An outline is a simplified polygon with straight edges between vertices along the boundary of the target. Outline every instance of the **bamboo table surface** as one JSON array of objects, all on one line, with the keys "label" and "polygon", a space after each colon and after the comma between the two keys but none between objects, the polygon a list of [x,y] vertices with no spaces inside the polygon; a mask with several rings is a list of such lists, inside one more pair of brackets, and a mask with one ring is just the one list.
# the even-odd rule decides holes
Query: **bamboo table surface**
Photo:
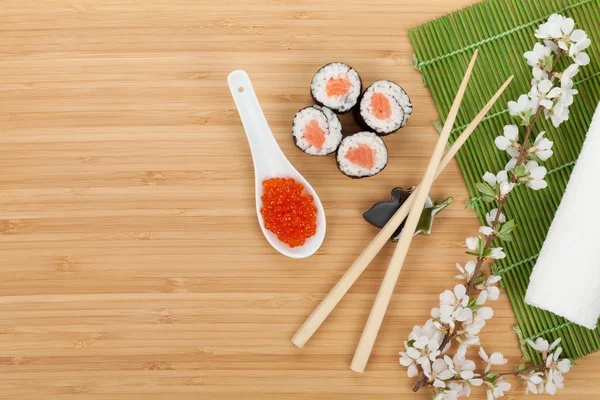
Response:
[{"label": "bamboo table surface", "polygon": [[[454,262],[466,260],[462,241],[479,227],[474,213],[463,208],[468,191],[454,161],[432,190],[437,201],[453,195],[456,201],[436,219],[433,235],[415,239],[365,374],[351,372],[349,364],[394,247],[388,244],[310,342],[301,350],[290,343],[295,331],[376,233],[360,216],[373,202],[386,199],[394,186],[410,186],[419,182],[438,135],[431,123],[438,118],[427,88],[410,64],[412,52],[406,29],[470,4],[472,0],[345,1],[246,1],[86,0],[0,1],[0,272],[0,399],[428,399],[429,393],[411,394],[412,381],[397,360],[411,326],[425,322],[441,291],[454,285]],[[350,181],[337,171],[333,157],[307,157],[292,145],[290,127],[295,111],[311,104],[308,87],[314,70],[330,61],[344,61],[357,68],[366,84],[380,78],[398,81],[411,96],[415,111],[406,129],[385,139],[391,153],[388,168],[375,178]],[[320,193],[328,218],[326,241],[317,254],[306,260],[287,259],[272,250],[262,235],[255,216],[252,162],[244,133],[226,85],[227,74],[234,69],[247,69],[272,128],[284,152]],[[516,365],[521,351],[512,329],[516,322],[505,295],[481,338],[488,351],[502,351]],[[598,356],[589,356],[572,369],[560,399],[593,394],[600,390]],[[342,119],[349,132],[358,130],[348,115]],[[522,386],[508,397],[521,398]]]}]

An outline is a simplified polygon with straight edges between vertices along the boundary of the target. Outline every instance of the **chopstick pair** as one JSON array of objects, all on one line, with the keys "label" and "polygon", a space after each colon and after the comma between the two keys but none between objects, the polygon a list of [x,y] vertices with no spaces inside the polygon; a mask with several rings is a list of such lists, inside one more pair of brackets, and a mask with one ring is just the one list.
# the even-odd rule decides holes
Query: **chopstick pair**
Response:
[{"label": "chopstick pair", "polygon": [[[409,214],[413,210],[414,217],[411,225],[416,225],[414,221],[418,221],[426,197],[433,181],[438,177],[498,99],[514,77],[512,76],[507,80],[441,158],[441,154],[446,144],[473,68],[478,51],[476,50],[471,60],[441,134],[428,168],[429,173],[425,176],[430,182],[426,185],[421,184],[403,204],[400,208],[369,244],[339,281],[331,290],[295,334],[292,341],[297,347],[303,347],[329,315],[381,249],[397,228]],[[410,241],[405,238],[401,249],[399,241],[368,321],[360,341],[352,363],[352,369],[361,373],[365,367],[404,260]],[[408,234],[405,226],[403,236],[412,239],[413,234]],[[417,196],[424,186],[423,195]]]}]

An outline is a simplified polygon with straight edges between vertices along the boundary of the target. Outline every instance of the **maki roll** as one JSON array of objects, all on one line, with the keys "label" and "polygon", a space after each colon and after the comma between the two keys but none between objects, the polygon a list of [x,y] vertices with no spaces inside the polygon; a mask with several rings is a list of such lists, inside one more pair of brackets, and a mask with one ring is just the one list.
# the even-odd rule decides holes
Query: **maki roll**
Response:
[{"label": "maki roll", "polygon": [[325,106],[337,113],[344,113],[349,111],[356,105],[362,89],[362,85],[361,80],[356,70],[343,63],[335,62],[326,65],[317,71],[311,82],[311,94],[315,102],[321,106]]},{"label": "maki roll", "polygon": [[383,170],[387,164],[388,156],[387,149],[382,139],[373,132],[360,132],[353,135],[345,137],[341,143],[336,156],[338,167],[342,173],[349,177],[356,178],[370,177],[377,174]]},{"label": "maki roll", "polygon": [[328,108],[316,105],[300,110],[296,115],[293,122],[292,130],[294,141],[297,147],[306,153],[312,155],[321,156],[330,154],[336,151],[342,139],[342,129],[341,124],[336,114]]},{"label": "maki roll", "polygon": [[412,104],[407,94],[400,86],[393,82],[384,80],[378,80],[368,87],[361,96],[358,107],[354,109],[354,115],[357,122],[365,129],[374,131],[380,135],[387,135],[396,131],[404,126],[412,113]]}]

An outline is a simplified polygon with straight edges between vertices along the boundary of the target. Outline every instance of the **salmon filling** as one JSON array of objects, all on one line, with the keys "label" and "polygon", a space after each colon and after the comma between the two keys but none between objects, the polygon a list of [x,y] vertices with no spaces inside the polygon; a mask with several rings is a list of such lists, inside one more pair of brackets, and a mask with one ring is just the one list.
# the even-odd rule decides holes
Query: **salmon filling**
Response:
[{"label": "salmon filling", "polygon": [[354,164],[358,165],[363,168],[367,168],[370,169],[374,167],[375,161],[375,151],[369,146],[365,144],[358,144],[358,146],[350,149],[346,152],[345,157],[346,159]]},{"label": "salmon filling", "polygon": [[347,77],[341,77],[336,79],[332,78],[329,79],[326,85],[326,92],[328,97],[337,96],[342,96],[347,94],[352,85],[350,81]]},{"label": "salmon filling", "polygon": [[389,99],[384,95],[380,93],[374,93],[371,98],[371,106],[373,115],[378,119],[381,120],[389,119],[391,117],[392,111]]},{"label": "salmon filling", "polygon": [[323,146],[326,140],[325,136],[325,132],[321,128],[316,120],[312,120],[305,126],[303,134],[308,143],[312,146],[320,150]]}]

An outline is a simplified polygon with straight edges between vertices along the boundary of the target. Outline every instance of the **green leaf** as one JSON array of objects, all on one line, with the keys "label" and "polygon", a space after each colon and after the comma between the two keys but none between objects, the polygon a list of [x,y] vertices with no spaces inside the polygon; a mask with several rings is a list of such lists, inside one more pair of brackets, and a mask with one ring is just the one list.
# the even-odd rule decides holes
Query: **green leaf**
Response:
[{"label": "green leaf", "polygon": [[476,184],[477,189],[485,196],[488,196],[495,197],[496,194],[494,189],[488,184],[486,183],[480,182]]},{"label": "green leaf", "polygon": [[512,233],[515,229],[517,226],[514,220],[510,220],[500,226],[498,232],[498,236],[501,240],[506,241],[512,241]]},{"label": "green leaf", "polygon": [[478,241],[479,245],[478,250],[480,256],[483,256],[485,251],[488,250],[485,247],[485,242],[480,237]]},{"label": "green leaf", "polygon": [[525,177],[527,173],[526,167],[522,164],[513,169],[513,173],[519,178]]},{"label": "green leaf", "polygon": [[480,271],[478,276],[476,280],[475,281],[475,285],[479,285],[484,283],[487,279],[486,275],[485,273]]},{"label": "green leaf", "polygon": [[522,114],[523,118],[521,125],[526,126],[530,124],[531,122],[532,117],[534,113],[534,110],[532,109],[528,109]]},{"label": "green leaf", "polygon": [[510,234],[500,234],[499,233],[498,238],[503,241],[510,242],[512,241],[512,235]]},{"label": "green leaf", "polygon": [[525,364],[520,364],[516,367],[515,371],[518,372],[525,370],[527,367],[526,368]]},{"label": "green leaf", "polygon": [[407,342],[408,347],[413,347],[413,346],[415,342],[415,340],[411,340]]},{"label": "green leaf", "polygon": [[488,373],[485,377],[485,380],[491,383],[495,383],[496,379],[499,375],[499,374],[495,372],[490,372],[492,373]]},{"label": "green leaf", "polygon": [[514,220],[510,220],[505,223],[501,225],[498,231],[500,234],[504,234],[511,233],[516,227],[517,226]]},{"label": "green leaf", "polygon": [[482,199],[484,202],[489,203],[493,202],[497,199],[495,197],[487,196],[483,196]]},{"label": "green leaf", "polygon": [[467,209],[469,209],[474,210],[476,206],[477,200],[477,198],[474,198],[466,200],[465,205]]},{"label": "green leaf", "polygon": [[554,64],[554,55],[552,52],[551,54],[545,57],[544,57],[543,61],[544,65],[544,70],[547,72],[551,72],[553,68]]}]

